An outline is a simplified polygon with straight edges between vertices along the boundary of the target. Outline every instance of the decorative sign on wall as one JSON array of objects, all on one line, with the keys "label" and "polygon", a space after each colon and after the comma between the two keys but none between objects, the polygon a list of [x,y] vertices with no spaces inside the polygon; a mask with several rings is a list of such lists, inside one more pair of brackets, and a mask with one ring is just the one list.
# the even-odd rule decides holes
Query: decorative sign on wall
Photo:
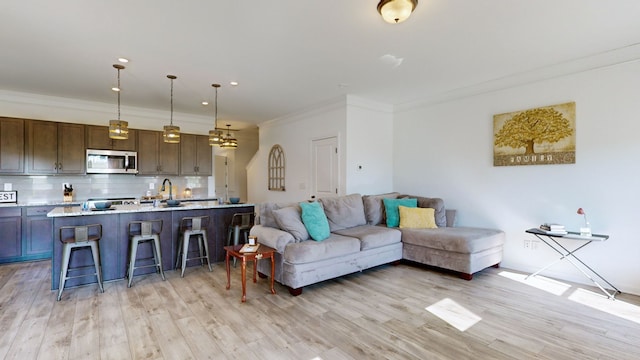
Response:
[{"label": "decorative sign on wall", "polygon": [[17,196],[17,191],[13,190],[15,191],[0,191],[0,203],[17,203],[18,195]]},{"label": "decorative sign on wall", "polygon": [[276,144],[271,149],[269,154],[268,165],[268,190],[275,191],[285,191],[285,158],[283,149],[280,145]]},{"label": "decorative sign on wall", "polygon": [[575,102],[561,104],[501,114],[494,115],[494,166],[538,165],[557,164],[570,164],[575,163],[576,132],[575,117]]}]

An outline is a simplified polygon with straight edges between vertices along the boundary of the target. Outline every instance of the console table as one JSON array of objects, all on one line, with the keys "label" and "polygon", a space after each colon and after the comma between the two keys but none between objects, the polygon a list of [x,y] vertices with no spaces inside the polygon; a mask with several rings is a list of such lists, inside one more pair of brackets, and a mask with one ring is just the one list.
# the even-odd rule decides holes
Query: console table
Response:
[{"label": "console table", "polygon": [[[551,266],[563,260],[567,260],[597,286],[610,299],[615,299],[615,295],[622,292],[575,255],[575,253],[593,242],[601,242],[606,241],[609,237],[608,235],[596,234],[589,236],[584,236],[577,232],[569,232],[563,235],[550,233],[537,228],[532,228],[525,231],[534,235],[544,243],[555,251],[560,254],[560,258],[542,268],[534,273],[527,276],[526,279],[537,275]],[[576,248],[571,250],[559,243],[557,239],[567,239],[580,242],[582,243]],[[590,275],[594,275],[611,287],[615,291],[608,291]]]}]

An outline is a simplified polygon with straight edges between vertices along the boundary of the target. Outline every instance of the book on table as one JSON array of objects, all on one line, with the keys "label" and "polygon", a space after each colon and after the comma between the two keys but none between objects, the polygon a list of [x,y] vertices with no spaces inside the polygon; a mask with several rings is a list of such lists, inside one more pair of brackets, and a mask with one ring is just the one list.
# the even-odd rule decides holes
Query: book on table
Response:
[{"label": "book on table", "polygon": [[241,253],[252,253],[257,252],[258,248],[259,248],[259,244],[252,245],[248,244],[244,244],[240,250],[238,251]]},{"label": "book on table", "polygon": [[541,230],[550,235],[565,235],[569,233],[566,230],[564,225],[553,223],[545,223],[540,226],[540,230]]}]

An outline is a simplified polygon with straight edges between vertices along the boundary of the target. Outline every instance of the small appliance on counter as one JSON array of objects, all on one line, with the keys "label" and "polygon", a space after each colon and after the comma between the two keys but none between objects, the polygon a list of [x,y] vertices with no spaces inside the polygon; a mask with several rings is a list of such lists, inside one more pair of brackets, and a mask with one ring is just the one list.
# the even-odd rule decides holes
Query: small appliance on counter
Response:
[{"label": "small appliance on counter", "polygon": [[[111,208],[111,205],[134,205],[138,205],[139,201],[135,198],[131,197],[122,197],[120,198],[91,198],[87,200],[87,205],[89,210],[98,209],[101,207],[107,208]],[[107,203],[111,204],[107,207],[103,206]]]}]

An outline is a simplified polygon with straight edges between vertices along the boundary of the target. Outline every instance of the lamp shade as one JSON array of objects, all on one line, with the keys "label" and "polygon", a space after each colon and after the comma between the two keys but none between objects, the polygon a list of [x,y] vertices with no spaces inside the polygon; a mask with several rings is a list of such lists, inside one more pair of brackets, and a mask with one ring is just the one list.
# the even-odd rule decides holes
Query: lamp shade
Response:
[{"label": "lamp shade", "polygon": [[164,126],[163,135],[163,139],[165,143],[179,143],[180,141],[180,128],[177,126],[170,125],[166,125]]},{"label": "lamp shade", "polygon": [[378,11],[386,22],[391,23],[399,23],[405,21],[411,14],[414,10],[417,5],[418,0],[381,0],[377,7]]},{"label": "lamp shade", "polygon": [[109,138],[119,140],[124,140],[128,139],[129,130],[127,121],[119,120],[109,120]]}]

